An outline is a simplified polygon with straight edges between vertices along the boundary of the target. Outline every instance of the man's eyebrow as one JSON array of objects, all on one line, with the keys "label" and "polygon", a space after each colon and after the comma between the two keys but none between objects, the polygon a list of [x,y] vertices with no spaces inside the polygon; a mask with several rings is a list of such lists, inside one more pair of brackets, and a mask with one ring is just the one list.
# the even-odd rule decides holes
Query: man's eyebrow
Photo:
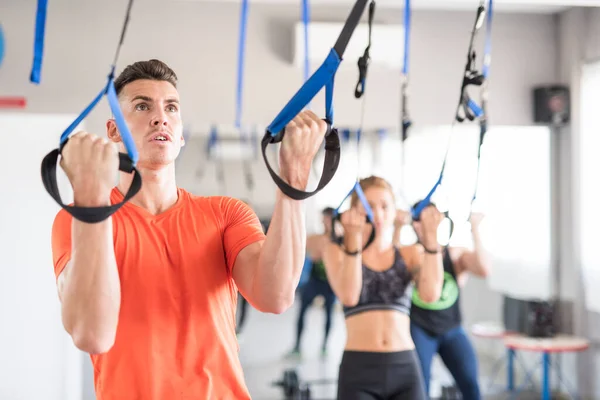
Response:
[{"label": "man's eyebrow", "polygon": [[148,102],[152,102],[153,101],[150,97],[142,95],[138,95],[132,98],[134,99],[130,100],[133,102],[137,100],[143,100]]},{"label": "man's eyebrow", "polygon": [[[138,95],[134,97],[133,97],[131,101],[133,102],[138,100],[142,100],[148,102],[153,102],[154,100],[150,97],[143,95]],[[179,104],[179,100],[178,99],[173,97],[174,98],[169,98],[164,101],[167,103],[175,103]]]}]

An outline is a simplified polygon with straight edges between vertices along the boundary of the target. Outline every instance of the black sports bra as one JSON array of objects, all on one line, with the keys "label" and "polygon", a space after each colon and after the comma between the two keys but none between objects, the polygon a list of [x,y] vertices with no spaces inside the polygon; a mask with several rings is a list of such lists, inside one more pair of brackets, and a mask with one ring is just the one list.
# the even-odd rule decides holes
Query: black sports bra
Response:
[{"label": "black sports bra", "polygon": [[413,288],[412,277],[398,249],[396,247],[393,266],[383,271],[375,271],[362,264],[362,287],[358,303],[352,307],[344,307],[344,313],[345,317],[372,310],[395,310],[408,315],[410,314],[412,292]]}]

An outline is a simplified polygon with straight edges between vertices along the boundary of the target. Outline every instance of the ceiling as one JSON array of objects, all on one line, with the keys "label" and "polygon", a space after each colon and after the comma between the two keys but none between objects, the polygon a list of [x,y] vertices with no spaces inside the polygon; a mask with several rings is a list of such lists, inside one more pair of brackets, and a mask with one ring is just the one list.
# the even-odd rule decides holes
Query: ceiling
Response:
[{"label": "ceiling", "polygon": [[[543,12],[552,13],[562,11],[570,7],[600,7],[600,0],[494,0],[494,6],[498,11],[511,12],[509,11],[522,12]],[[479,4],[479,0],[412,0],[412,9],[439,10],[471,10]],[[353,3],[353,0],[310,0],[310,5],[349,5]],[[404,8],[404,1],[400,0],[377,0],[378,7],[389,8]],[[250,0],[251,3],[262,4],[298,4],[301,0]],[[230,2],[239,3],[241,0],[176,0],[179,1],[202,2]]]}]

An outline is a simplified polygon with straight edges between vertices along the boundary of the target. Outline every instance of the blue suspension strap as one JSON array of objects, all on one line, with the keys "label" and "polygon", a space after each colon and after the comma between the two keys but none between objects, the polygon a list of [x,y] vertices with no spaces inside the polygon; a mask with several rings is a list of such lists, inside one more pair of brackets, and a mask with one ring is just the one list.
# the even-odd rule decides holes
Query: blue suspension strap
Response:
[{"label": "blue suspension strap", "polygon": [[[120,39],[109,75],[107,84],[88,106],[62,134],[60,138],[59,148],[52,151],[43,159],[41,167],[42,180],[47,191],[58,204],[75,218],[81,221],[89,223],[97,223],[105,220],[118,210],[140,190],[142,183],[140,175],[136,168],[138,153],[134,142],[119,105],[114,83],[114,75],[119,54],[124,41],[126,31],[129,21],[133,0],[129,1]],[[106,95],[121,137],[128,153],[119,153],[119,170],[129,173],[134,173],[132,184],[122,202],[106,207],[82,207],[65,205],[62,201],[59,193],[56,176],[58,158],[69,139],[69,136],[73,131],[94,108],[105,94]]]},{"label": "blue suspension strap", "polygon": [[371,1],[369,5],[368,24],[368,44],[362,56],[358,60],[359,78],[355,90],[355,98],[360,99],[364,92],[365,88],[367,72],[370,61],[370,51],[372,40],[372,29],[375,10],[376,5],[375,1]]},{"label": "blue suspension strap", "polygon": [[410,36],[411,28],[411,7],[410,0],[405,0],[404,15],[404,53],[401,83],[401,124],[402,136],[401,140],[402,152],[402,163],[401,174],[402,180],[401,185],[401,191],[404,184],[405,166],[406,161],[405,142],[408,138],[409,128],[411,127],[412,123],[408,109],[408,97],[409,75]]},{"label": "blue suspension strap", "polygon": [[[481,86],[486,87],[484,84],[488,75],[491,57],[491,24],[493,0],[489,0],[488,7],[488,19],[484,60],[483,67],[483,73],[480,74],[476,69],[475,62],[475,52],[473,48],[474,40],[484,21],[486,12],[484,0],[481,0],[477,12],[474,26],[471,34],[465,70],[461,87],[461,95],[455,118],[455,122],[463,123],[465,119],[472,120],[476,118],[480,118],[480,147],[478,153],[478,170],[477,174],[479,174],[479,158],[481,145],[487,129],[487,123],[484,110],[486,103],[485,95],[484,97],[483,108],[476,104],[469,96],[467,90],[468,86]],[[413,220],[418,221],[420,214],[424,208],[431,204],[431,199],[437,188],[441,185],[450,145],[448,145],[439,178],[434,186],[423,200],[418,203],[412,210],[412,216]],[[450,235],[451,237],[454,229],[454,222],[450,217],[447,211],[445,215],[450,221]],[[476,193],[472,198],[471,205],[476,195]]]},{"label": "blue suspension strap", "polygon": [[246,46],[247,23],[248,19],[248,0],[242,0],[241,6],[238,51],[237,81],[235,125],[236,129],[240,129],[241,125],[243,96],[244,76],[245,50]]},{"label": "blue suspension strap", "polygon": [[403,61],[401,95],[402,93],[402,118],[401,122],[402,126],[402,141],[404,142],[408,136],[408,130],[412,124],[408,110],[408,95],[409,73],[410,40],[411,26],[411,5],[410,0],[405,0],[404,15],[404,54]]},{"label": "blue suspension strap", "polygon": [[30,82],[37,84],[39,84],[41,80],[41,73],[43,61],[45,31],[47,12],[47,0],[37,0],[36,18],[34,40],[34,52],[30,77]]},{"label": "blue suspension strap", "polygon": [[[474,41],[485,20],[486,13],[485,0],[480,0],[480,4],[478,8],[474,25],[471,34],[465,69],[461,86],[461,91],[455,117],[457,122],[462,123],[466,119],[473,121],[483,115],[483,110],[470,96],[467,89],[472,86],[476,86],[481,87],[485,81],[489,68],[489,58],[491,55],[491,24],[492,0],[489,0],[489,12],[484,59],[484,68],[481,74],[476,68],[476,53],[474,49]],[[486,68],[485,59],[487,59],[487,66]]]},{"label": "blue suspension strap", "polygon": [[[350,39],[364,11],[368,0],[357,0],[353,7],[347,20],[334,46],[323,63],[298,91],[286,105],[267,128],[261,143],[263,158],[270,174],[275,183],[285,195],[296,200],[304,200],[317,193],[330,182],[338,168],[340,157],[340,143],[337,130],[333,126],[333,100],[334,78]],[[321,178],[316,189],[311,192],[302,191],[291,186],[275,173],[268,161],[266,154],[266,149],[269,144],[281,142],[284,136],[286,126],[314,97],[325,86],[326,108],[326,120],[328,127],[325,139],[325,159]]]},{"label": "blue suspension strap", "polygon": [[[345,253],[352,256],[360,253],[369,247],[375,239],[376,233],[375,227],[373,221],[373,213],[361,187],[359,178],[360,172],[360,143],[363,130],[366,101],[365,89],[366,85],[367,71],[370,60],[370,53],[372,34],[372,28],[376,4],[374,0],[371,0],[369,7],[368,22],[369,26],[368,39],[368,44],[363,55],[358,59],[359,77],[355,91],[355,97],[359,98],[363,97],[360,127],[356,133],[357,171],[357,175],[355,184],[349,192],[343,199],[339,206],[334,210],[332,218],[331,240],[342,248]],[[353,193],[356,193],[357,197],[365,209],[366,215],[366,222],[371,225],[371,232],[367,241],[362,248],[351,251],[346,248],[344,244],[345,240],[343,235],[339,236],[336,234],[335,225],[337,222],[341,222],[341,214],[339,211],[342,206]],[[342,133],[349,139],[350,131]]]},{"label": "blue suspension strap", "polygon": [[477,158],[476,178],[474,192],[471,201],[471,208],[477,197],[479,182],[481,150],[488,128],[488,115],[487,111],[488,89],[488,80],[491,62],[491,34],[493,11],[493,0],[489,0],[487,13],[486,34],[482,71],[483,81],[481,87],[481,114],[479,118],[480,131]]},{"label": "blue suspension strap", "polygon": [[[241,126],[243,98],[245,53],[247,32],[247,25],[249,12],[249,4],[248,0],[242,0],[240,14],[240,28],[239,33],[238,56],[237,81],[236,104],[235,127],[239,132],[240,136],[240,145],[242,149],[249,143],[246,135]],[[251,166],[245,158],[242,163],[246,186],[249,192],[253,191],[254,183],[251,171]],[[218,165],[218,169],[222,172],[218,174],[224,185],[224,175],[222,165]]]},{"label": "blue suspension strap", "polygon": [[[482,108],[474,101],[470,97],[466,89],[471,86],[482,86],[489,69],[489,52],[491,49],[490,41],[491,29],[491,15],[489,16],[488,23],[486,53],[483,60],[487,59],[487,67],[484,65],[485,76],[476,70],[475,59],[476,54],[473,48],[476,35],[483,24],[486,12],[485,5],[485,0],[480,0],[480,4],[478,8],[474,25],[471,34],[468,51],[466,64],[462,82],[460,99],[455,116],[455,122],[462,123],[467,119],[472,121],[476,118],[481,118],[484,113]],[[418,221],[421,213],[424,208],[431,204],[431,198],[443,181],[443,176],[450,146],[449,142],[444,158],[441,171],[437,181],[425,198],[412,208],[412,215],[413,221]],[[454,222],[450,218],[447,211],[445,214],[450,221],[451,227],[450,236],[452,235],[454,227]],[[491,14],[492,8],[492,0],[489,0],[489,14]],[[482,143],[482,138],[486,132],[480,133],[480,143]],[[485,122],[480,129],[484,130],[487,129]]]}]

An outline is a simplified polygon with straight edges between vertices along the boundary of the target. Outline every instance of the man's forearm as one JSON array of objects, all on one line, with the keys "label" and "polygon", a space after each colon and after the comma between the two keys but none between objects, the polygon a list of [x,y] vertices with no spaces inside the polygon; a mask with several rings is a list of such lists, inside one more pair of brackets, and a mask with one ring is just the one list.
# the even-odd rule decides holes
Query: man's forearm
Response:
[{"label": "man's forearm", "polygon": [[59,287],[62,306],[62,317],[65,328],[71,335],[76,346],[82,350],[91,353],[102,353],[108,351],[113,345],[117,327],[120,305],[120,282],[114,252],[112,224],[112,218],[105,221],[93,224],[89,224],[73,219],[72,226],[72,256],[63,274],[59,279]]},{"label": "man's forearm", "polygon": [[293,303],[295,290],[298,284],[304,263],[306,251],[305,205],[303,201],[293,200],[277,190],[277,197],[274,210],[265,241],[262,247],[258,265],[253,282],[253,290],[255,297],[259,302],[258,306],[267,312],[281,313]]}]

